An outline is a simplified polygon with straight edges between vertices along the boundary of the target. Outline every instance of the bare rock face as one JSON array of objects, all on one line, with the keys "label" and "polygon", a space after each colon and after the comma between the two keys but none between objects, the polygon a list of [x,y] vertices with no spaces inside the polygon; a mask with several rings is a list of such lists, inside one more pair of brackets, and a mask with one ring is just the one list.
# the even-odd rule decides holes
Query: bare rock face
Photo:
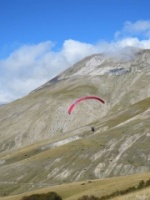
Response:
[{"label": "bare rock face", "polygon": [[[112,56],[99,54],[90,56],[82,60],[28,95],[9,104],[0,107],[0,185],[4,185],[8,188],[7,194],[18,194],[18,193],[52,185],[68,182],[125,175],[150,171],[150,85],[150,50],[142,50],[126,56],[125,54]],[[87,95],[95,95],[100,97],[105,100],[105,105],[95,100],[89,100],[82,102],[76,106],[71,115],[68,115],[67,111],[70,104],[80,97]],[[91,127],[94,127],[94,131],[91,131]]]}]

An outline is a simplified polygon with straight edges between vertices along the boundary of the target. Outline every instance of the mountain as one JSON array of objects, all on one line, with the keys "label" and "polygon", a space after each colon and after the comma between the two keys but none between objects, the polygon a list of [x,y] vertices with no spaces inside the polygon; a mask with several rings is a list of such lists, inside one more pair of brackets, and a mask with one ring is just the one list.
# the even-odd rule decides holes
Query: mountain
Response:
[{"label": "mountain", "polygon": [[[1,197],[4,193],[7,195],[15,195],[26,191],[30,191],[49,186],[78,181],[83,181],[87,179],[95,179],[149,172],[150,170],[150,100],[150,50],[139,50],[126,55],[124,51],[121,55],[96,54],[85,58],[26,96],[13,102],[0,107],[0,177]],[[95,95],[100,97],[105,100],[105,105],[95,100],[89,100],[82,102],[76,106],[71,115],[67,113],[68,108],[76,99],[88,95]],[[94,132],[91,131],[91,127],[95,128]]]}]

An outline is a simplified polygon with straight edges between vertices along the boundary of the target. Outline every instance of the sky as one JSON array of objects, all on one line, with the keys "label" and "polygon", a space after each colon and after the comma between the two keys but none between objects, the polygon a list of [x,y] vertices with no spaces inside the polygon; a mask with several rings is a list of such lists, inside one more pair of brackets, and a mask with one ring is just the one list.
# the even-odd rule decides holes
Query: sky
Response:
[{"label": "sky", "polygon": [[128,46],[150,49],[150,11],[149,13],[150,4],[150,0],[0,0],[0,104],[11,102],[26,95],[30,92],[51,79],[78,61],[89,55],[96,53],[100,53],[110,51],[118,51],[122,48]]}]

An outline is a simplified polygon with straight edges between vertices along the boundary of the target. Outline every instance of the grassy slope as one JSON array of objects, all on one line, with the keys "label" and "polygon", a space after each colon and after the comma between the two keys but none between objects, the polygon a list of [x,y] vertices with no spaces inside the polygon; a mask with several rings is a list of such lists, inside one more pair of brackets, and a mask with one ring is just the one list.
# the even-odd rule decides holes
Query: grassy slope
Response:
[{"label": "grassy slope", "polygon": [[[2,195],[5,193],[11,195],[22,193],[25,191],[36,190],[40,187],[45,187],[51,184],[57,185],[65,182],[72,182],[74,177],[73,176],[79,175],[75,173],[82,171],[84,176],[79,180],[84,180],[94,178],[92,171],[96,168],[99,163],[104,163],[104,168],[98,173],[104,177],[105,177],[105,171],[108,168],[111,172],[109,176],[115,176],[116,170],[117,168],[119,170],[118,166],[124,166],[124,170],[128,167],[133,168],[132,166],[136,167],[137,169],[142,166],[149,167],[148,161],[144,161],[142,152],[140,152],[140,148],[147,153],[149,152],[149,138],[140,131],[148,130],[150,125],[148,118],[145,117],[142,130],[134,129],[137,125],[136,121],[145,111],[149,106],[150,97],[149,98],[134,105],[129,109],[123,111],[115,117],[113,116],[108,119],[104,119],[100,125],[98,121],[95,122],[96,131],[95,134],[87,134],[87,130],[82,129],[77,131],[78,135],[80,133],[83,137],[79,140],[54,148],[49,148],[48,145],[55,141],[49,140],[43,141],[19,150],[8,155],[6,154],[1,155],[1,159],[5,161],[4,166],[1,165],[1,171],[0,194]],[[129,149],[126,149],[127,157],[126,154],[121,154],[120,161],[116,159],[116,163],[114,162],[118,155],[118,149],[122,144],[118,142],[113,148],[111,152],[109,149],[109,141],[115,140],[116,141],[122,138],[126,139],[130,136],[132,137],[137,134],[137,130],[141,132],[138,140],[133,146],[133,149],[129,144]],[[74,170],[71,175],[64,179],[61,179],[61,175],[65,172],[65,168],[69,170]],[[59,172],[55,175],[61,174],[56,180],[53,175],[48,179],[50,172],[54,172],[54,170],[59,168]],[[103,156],[96,158],[97,152],[106,152]],[[105,131],[100,131],[105,127],[111,126]],[[117,126],[117,121],[119,121],[123,125]],[[58,158],[61,158],[59,162],[55,162]],[[22,179],[16,181],[18,177],[22,177]],[[140,158],[132,156],[137,154]],[[63,140],[68,135],[62,137]],[[114,164],[114,168],[110,169]],[[123,124],[128,120],[128,123]],[[24,178],[22,176],[26,174]],[[113,155],[113,160],[111,160]],[[34,178],[36,174],[36,179]],[[97,159],[93,160],[93,158]]]},{"label": "grassy slope", "polygon": [[[51,178],[47,179],[49,173],[59,167],[63,163],[67,169],[70,169],[70,164],[74,155],[76,154],[76,165],[73,165],[73,169],[77,171],[84,171],[83,175],[80,180],[89,180],[92,171],[96,168],[99,163],[105,164],[104,168],[108,167],[109,163],[114,155],[117,161],[112,163],[117,168],[119,166],[134,168],[133,172],[137,171],[141,167],[150,167],[147,158],[149,150],[149,134],[150,126],[148,114],[150,102],[150,98],[145,99],[148,93],[149,83],[147,75],[140,75],[134,80],[135,73],[128,76],[118,76],[115,81],[113,76],[100,77],[98,76],[93,79],[75,79],[62,81],[60,85],[52,87],[48,87],[31,94],[30,95],[7,106],[7,109],[2,108],[3,112],[1,112],[2,120],[2,124],[0,132],[4,133],[5,140],[1,144],[7,143],[10,148],[22,142],[26,141],[23,148],[16,152],[13,150],[11,154],[7,155],[7,152],[1,153],[0,157],[7,162],[1,165],[0,178],[0,195],[8,192],[9,195],[15,195],[27,191],[32,190],[29,194],[37,190],[36,184],[40,183],[46,183],[45,187],[52,182],[57,186],[37,191],[40,192],[46,192],[50,190],[54,190],[60,194],[65,199],[76,199],[84,194],[84,190],[87,194],[102,195],[107,194],[133,184],[138,182],[139,177],[144,180],[150,176],[149,174],[126,177],[99,180],[90,182],[66,184],[61,180],[61,186],[58,181]],[[101,94],[107,101],[105,105],[101,108],[100,116],[104,116],[100,118],[97,115],[97,109],[94,109],[96,118],[91,117],[92,124],[89,124],[89,127],[95,125],[96,131],[93,137],[87,137],[87,131],[85,127],[80,128],[87,115],[90,111],[90,107],[85,111],[87,109],[82,109],[87,114],[82,113],[80,118],[72,118],[70,124],[70,120],[65,115],[68,105],[77,95],[81,96],[83,93],[88,94]],[[75,141],[69,144],[59,147],[51,149],[47,148],[47,144],[51,144],[53,141],[63,139],[59,136],[64,132],[65,138],[76,134],[85,136],[79,141]],[[119,147],[126,147],[126,143],[122,144],[123,138],[130,142],[127,136],[131,139],[135,137],[135,143],[125,150],[122,154],[118,154]],[[93,164],[90,156],[98,153],[107,152],[107,160],[105,155],[98,158]],[[55,159],[59,158],[63,155],[67,155],[59,162],[48,168]],[[109,143],[114,140],[116,143],[113,149],[109,152]],[[12,196],[4,198],[6,199],[20,199],[20,195],[14,197]],[[114,176],[115,172],[117,177],[120,173],[118,169],[118,175],[113,169],[110,176]],[[92,163],[92,167],[85,171],[83,170]],[[56,97],[58,102],[56,107],[54,100]],[[49,169],[43,173],[44,166]],[[84,163],[81,161],[83,153],[84,157]],[[11,144],[15,135],[16,141]],[[75,127],[79,127],[76,131],[72,131]],[[53,132],[58,134],[55,139]],[[3,116],[6,112],[6,122]],[[119,160],[117,160],[117,155],[121,155]],[[63,171],[63,166],[60,170],[61,175]],[[63,124],[66,124],[67,130],[64,128]],[[33,118],[36,123],[31,123]],[[71,181],[70,176],[66,181]],[[139,90],[139,88],[147,88],[147,89]],[[49,114],[55,110],[52,116]],[[51,134],[52,140],[48,140]],[[21,131],[23,140],[20,138]],[[24,179],[20,177],[25,174]],[[27,147],[26,144],[33,144]],[[88,124],[88,119],[84,125]],[[116,142],[119,138],[121,142]],[[130,107],[131,103],[135,105]],[[61,124],[57,123],[62,120]],[[101,88],[105,88],[104,92]],[[109,112],[105,116],[105,112]],[[101,86],[98,89],[97,85]],[[142,99],[146,100],[139,102]],[[73,171],[74,176],[77,176]]]},{"label": "grassy slope", "polygon": [[134,192],[133,192],[129,194],[113,198],[113,200],[149,200],[150,198],[150,188],[147,188],[142,190]]},{"label": "grassy slope", "polygon": [[[74,182],[69,184],[65,184],[53,186],[42,189],[37,190],[33,192],[24,193],[19,195],[12,196],[6,197],[0,197],[0,200],[20,200],[23,196],[27,196],[32,194],[41,193],[46,193],[52,191],[56,192],[57,193],[65,200],[76,200],[84,195],[94,195],[98,197],[99,197],[110,194],[116,191],[124,190],[130,187],[137,186],[140,181],[142,180],[147,181],[150,177],[150,173],[143,173],[145,174],[141,174],[126,176],[119,177],[109,178],[98,180],[100,179],[94,180],[88,180],[80,182]],[[147,189],[139,190],[140,191],[129,193],[131,194],[124,195],[121,197],[115,197],[116,200],[122,199],[126,200],[127,199],[137,199],[135,198],[138,194],[140,196],[144,195],[149,199],[150,197],[150,188],[145,188]]]}]

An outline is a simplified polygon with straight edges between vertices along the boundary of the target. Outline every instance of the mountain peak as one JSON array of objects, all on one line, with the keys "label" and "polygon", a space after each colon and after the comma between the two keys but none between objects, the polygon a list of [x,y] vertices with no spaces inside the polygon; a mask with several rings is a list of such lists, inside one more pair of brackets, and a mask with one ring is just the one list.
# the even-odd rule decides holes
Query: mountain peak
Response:
[{"label": "mountain peak", "polygon": [[[6,105],[0,107],[0,174],[1,180],[0,185],[5,190],[9,189],[9,194],[17,194],[23,191],[28,191],[49,185],[55,185],[61,183],[126,175],[150,171],[150,167],[149,163],[150,159],[149,155],[150,133],[150,114],[150,50],[143,50],[131,55],[129,60],[115,55],[96,54],[85,58],[74,65],[47,83],[25,97]],[[104,104],[92,99],[79,103],[70,115],[67,112],[70,105],[78,98],[86,95],[95,95],[101,97],[106,102]],[[91,127],[94,127],[94,131],[91,131]],[[10,186],[10,179],[13,184]],[[5,187],[2,186],[5,182]]]},{"label": "mountain peak", "polygon": [[139,71],[141,72],[145,70],[149,72],[150,72],[149,61],[150,63],[149,54],[150,56],[150,51],[148,50],[142,50],[144,51],[139,51],[129,56],[126,56],[128,55],[124,53],[117,55],[95,54],[86,58],[75,64],[64,72],[60,74],[59,79],[69,78],[77,76],[94,76],[107,74],[118,75],[122,75],[131,72],[135,72]]}]

